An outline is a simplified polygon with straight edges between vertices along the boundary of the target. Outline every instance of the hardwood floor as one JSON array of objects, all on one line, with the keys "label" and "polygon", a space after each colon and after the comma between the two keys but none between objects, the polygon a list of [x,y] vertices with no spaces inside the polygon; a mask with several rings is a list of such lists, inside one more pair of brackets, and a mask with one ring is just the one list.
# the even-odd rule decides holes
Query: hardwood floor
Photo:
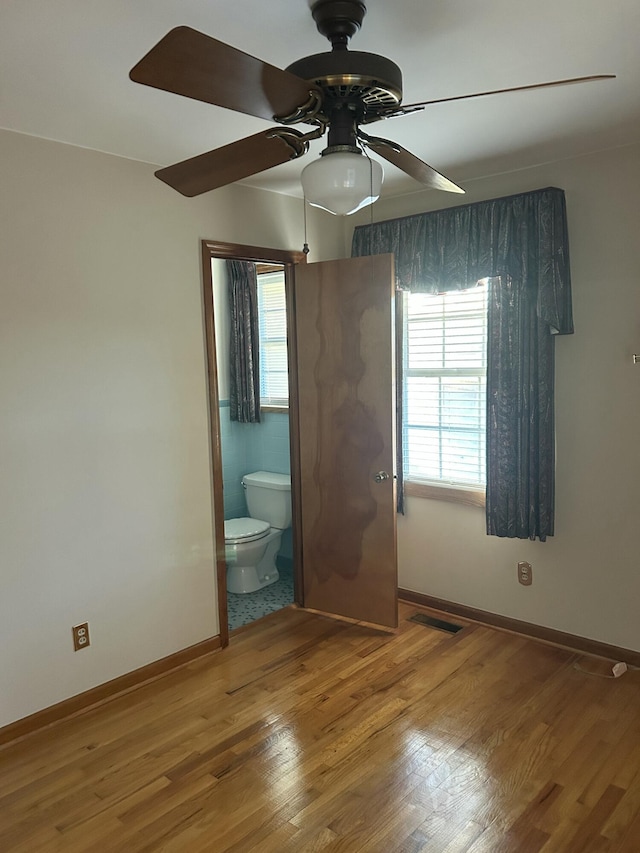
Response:
[{"label": "hardwood floor", "polygon": [[7,747],[0,754],[0,850],[36,853],[55,851],[233,853],[372,851],[379,853],[535,853],[638,853],[640,849],[640,671],[611,680],[578,670],[606,674],[604,662],[458,619],[466,628],[453,636],[406,620],[420,608],[401,603],[399,629],[392,635],[292,609],[273,614],[233,637],[230,647],[193,663],[153,683]]}]

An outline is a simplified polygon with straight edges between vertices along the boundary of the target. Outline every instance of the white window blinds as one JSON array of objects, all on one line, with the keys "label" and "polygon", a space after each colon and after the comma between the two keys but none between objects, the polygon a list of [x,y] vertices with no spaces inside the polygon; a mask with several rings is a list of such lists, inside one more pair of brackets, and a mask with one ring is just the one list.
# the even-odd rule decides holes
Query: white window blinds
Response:
[{"label": "white window blinds", "polygon": [[449,292],[441,295],[407,294],[405,306],[404,353],[404,474],[406,479],[482,488],[486,482],[486,363],[487,341],[487,281],[472,290]]},{"label": "white window blinds", "polygon": [[283,270],[258,275],[259,352],[260,358],[260,392],[262,405],[288,406],[288,373],[285,287]]}]

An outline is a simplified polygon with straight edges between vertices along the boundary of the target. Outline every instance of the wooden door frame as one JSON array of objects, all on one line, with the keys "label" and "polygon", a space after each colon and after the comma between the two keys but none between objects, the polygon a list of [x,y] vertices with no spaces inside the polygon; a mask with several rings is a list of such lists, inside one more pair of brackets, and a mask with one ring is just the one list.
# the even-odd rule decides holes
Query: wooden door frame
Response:
[{"label": "wooden door frame", "polygon": [[227,647],[229,640],[224,523],[222,457],[213,296],[213,281],[211,263],[213,259],[228,259],[281,264],[284,268],[287,315],[289,386],[289,420],[290,442],[294,592],[296,603],[303,605],[303,593],[300,532],[301,514],[300,502],[297,370],[294,314],[295,310],[293,281],[297,264],[306,263],[306,255],[302,252],[288,251],[209,240],[201,240],[204,329],[208,372],[209,422],[214,533],[216,546],[215,556],[220,637],[221,647]]}]

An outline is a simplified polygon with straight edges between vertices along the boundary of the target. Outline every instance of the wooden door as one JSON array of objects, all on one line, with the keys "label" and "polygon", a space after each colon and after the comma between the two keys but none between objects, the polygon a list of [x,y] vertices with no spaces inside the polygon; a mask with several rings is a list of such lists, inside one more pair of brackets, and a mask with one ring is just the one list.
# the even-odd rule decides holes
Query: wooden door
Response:
[{"label": "wooden door", "polygon": [[393,322],[394,292],[393,256],[384,255],[297,266],[294,291],[299,433],[299,529],[303,585],[303,606],[390,627],[397,627],[397,579],[394,459],[395,419]]}]

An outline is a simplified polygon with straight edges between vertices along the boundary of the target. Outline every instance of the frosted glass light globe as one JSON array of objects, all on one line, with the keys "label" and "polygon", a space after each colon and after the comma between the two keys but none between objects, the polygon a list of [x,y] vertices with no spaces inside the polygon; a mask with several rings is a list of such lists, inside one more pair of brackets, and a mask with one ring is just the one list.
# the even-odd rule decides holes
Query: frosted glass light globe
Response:
[{"label": "frosted glass light globe", "polygon": [[375,202],[379,198],[383,177],[383,170],[381,164],[359,153],[339,151],[327,153],[307,165],[300,176],[305,197],[310,204],[337,215],[349,215],[366,206]]}]

